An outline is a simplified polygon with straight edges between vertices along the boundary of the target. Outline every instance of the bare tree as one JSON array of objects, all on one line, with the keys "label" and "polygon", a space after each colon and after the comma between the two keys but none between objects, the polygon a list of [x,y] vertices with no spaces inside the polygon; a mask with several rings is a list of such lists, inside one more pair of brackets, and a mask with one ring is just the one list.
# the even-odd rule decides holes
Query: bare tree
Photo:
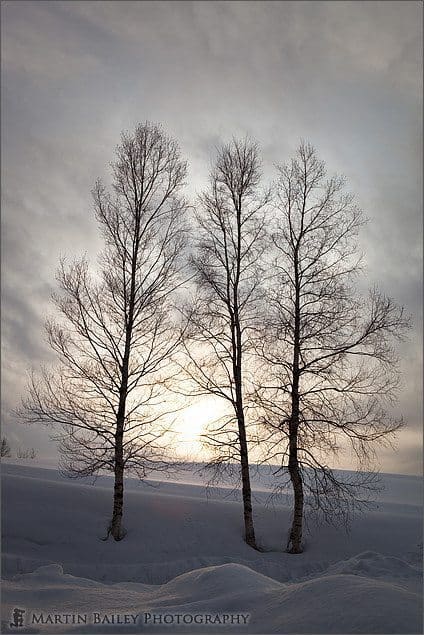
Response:
[{"label": "bare tree", "polygon": [[356,505],[360,505],[364,491],[373,486],[373,475],[359,472],[353,479],[344,479],[328,466],[329,458],[338,452],[342,438],[347,439],[362,468],[371,468],[374,444],[388,442],[403,423],[386,414],[384,403],[393,403],[399,380],[392,340],[401,337],[408,323],[401,308],[374,288],[364,298],[355,285],[355,278],[361,269],[355,237],[364,219],[351,194],[344,193],[344,179],[337,176],[327,178],[324,164],[310,145],[302,142],[294,159],[279,168],[280,177],[277,185],[276,224],[272,239],[277,255],[273,264],[275,276],[268,293],[266,327],[260,350],[267,377],[257,391],[257,399],[262,408],[262,420],[268,432],[267,460],[278,458],[285,473],[289,476],[294,494],[294,511],[287,549],[293,553],[301,552],[305,497],[329,519],[346,514]]},{"label": "bare tree", "polygon": [[264,232],[264,212],[268,195],[259,195],[260,169],[257,146],[246,139],[242,141],[235,140],[220,149],[210,176],[210,188],[201,195],[199,209],[196,216],[196,253],[192,259],[197,293],[189,315],[189,326],[185,339],[185,358],[182,368],[196,386],[195,394],[212,394],[224,399],[229,407],[229,415],[217,421],[204,437],[204,442],[213,453],[208,467],[231,470],[236,466],[241,480],[244,511],[245,541],[256,549],[250,484],[246,406],[246,387],[252,336],[257,325],[256,317],[260,291],[260,259],[264,246],[262,239]]},{"label": "bare tree", "polygon": [[34,459],[36,456],[36,452],[34,448],[29,448],[31,449],[19,447],[17,451],[16,456],[17,458],[22,459]]},{"label": "bare tree", "polygon": [[27,421],[58,424],[60,430],[56,435],[68,474],[76,476],[93,475],[104,469],[114,471],[113,511],[107,534],[119,541],[124,535],[122,525],[124,472],[131,469],[143,478],[150,468],[162,469],[165,450],[159,439],[164,430],[160,420],[167,414],[164,405],[164,383],[170,371],[169,361],[178,343],[173,315],[172,294],[180,284],[185,233],[183,219],[186,204],[179,194],[186,175],[186,164],[181,160],[178,146],[156,125],[145,123],[136,127],[134,134],[123,133],[112,168],[112,191],[108,191],[99,180],[93,190],[95,214],[104,238],[105,247],[99,258],[99,271],[91,276],[85,257],[68,265],[63,261],[57,275],[61,291],[53,298],[61,319],[47,321],[48,342],[58,356],[59,364],[53,371],[45,370],[31,377],[28,399],[24,401],[23,412]]},{"label": "bare tree", "polygon": [[3,437],[1,439],[0,452],[0,456],[3,457],[10,457],[11,455],[11,448],[7,438]]}]

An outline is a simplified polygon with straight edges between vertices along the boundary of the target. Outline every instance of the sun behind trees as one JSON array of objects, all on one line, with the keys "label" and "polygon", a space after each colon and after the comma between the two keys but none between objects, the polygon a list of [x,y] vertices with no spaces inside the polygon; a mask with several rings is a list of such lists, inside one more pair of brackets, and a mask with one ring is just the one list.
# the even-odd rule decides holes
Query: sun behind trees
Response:
[{"label": "sun behind trees", "polygon": [[61,293],[53,298],[61,320],[48,322],[46,326],[49,344],[58,356],[59,364],[51,371],[45,369],[38,375],[32,374],[28,398],[24,401],[22,413],[26,421],[57,425],[55,435],[69,475],[80,476],[96,474],[101,470],[114,471],[114,492],[112,517],[107,531],[118,541],[125,535],[122,527],[124,474],[130,470],[143,477],[152,468],[158,470],[166,467],[165,448],[158,442],[163,432],[162,419],[166,413],[163,405],[164,383],[170,372],[170,358],[178,343],[178,330],[172,318],[172,294],[180,284],[183,262],[185,201],[178,195],[186,175],[186,164],[181,160],[178,145],[157,126],[147,123],[138,126],[133,134],[123,133],[112,168],[112,193],[98,180],[93,191],[95,214],[106,245],[100,256],[97,275],[90,275],[88,262],[83,258],[70,264],[62,262],[57,276]]},{"label": "sun behind trees", "polygon": [[[364,298],[354,284],[360,267],[355,236],[364,220],[351,195],[345,194],[343,178],[327,178],[324,164],[310,145],[302,143],[293,161],[280,167],[274,195],[262,188],[258,145],[245,138],[219,148],[207,188],[199,198],[192,235],[187,242],[186,203],[180,193],[187,175],[177,144],[159,127],[146,122],[121,138],[112,167],[112,191],[98,181],[93,190],[95,214],[106,245],[93,275],[85,258],[61,264],[58,274],[60,292],[53,298],[60,318],[46,322],[47,338],[59,361],[54,369],[31,374],[28,396],[20,412],[25,421],[53,425],[66,472],[72,476],[96,475],[105,469],[114,472],[113,510],[106,537],[123,538],[124,475],[131,471],[143,479],[151,469],[167,469],[171,458],[163,440],[166,418],[177,409],[174,393],[218,396],[229,406],[225,417],[214,419],[203,438],[211,454],[208,466],[218,475],[237,474],[241,483],[245,542],[258,549],[254,528],[249,457],[251,447],[258,446],[268,463],[277,462],[293,488],[293,518],[286,549],[293,553],[301,553],[305,501],[322,512],[327,520],[345,518],[362,500],[360,494],[373,486],[373,474],[360,472],[353,479],[341,478],[329,465],[329,458],[337,454],[341,438],[348,441],[361,469],[370,470],[375,444],[388,442],[403,423],[388,416],[384,403],[394,404],[398,382],[397,360],[391,343],[402,336],[409,323],[401,308],[374,288]],[[194,293],[193,302],[186,300],[181,323],[174,305],[177,290],[189,280]]]},{"label": "sun behind trees", "polygon": [[375,444],[388,442],[402,425],[402,420],[391,419],[384,407],[385,403],[393,404],[399,380],[396,355],[391,343],[402,337],[408,324],[401,307],[374,288],[364,297],[355,286],[355,279],[361,269],[355,238],[364,218],[351,195],[344,192],[344,180],[338,176],[327,178],[324,163],[318,159],[313,147],[303,142],[292,161],[280,167],[275,206],[275,223],[269,237],[276,254],[272,267],[272,283],[268,289],[266,323],[259,352],[263,363],[264,379],[256,394],[264,426],[261,442],[267,447],[267,461],[278,460],[283,474],[288,474],[294,493],[293,519],[286,548],[293,553],[301,553],[305,496],[314,508],[321,510],[327,520],[344,517],[357,506],[366,490],[373,487],[373,474],[359,472],[351,479],[339,475],[329,467],[329,459],[337,455],[341,438],[347,440],[353,454],[358,460],[358,469],[370,470]]}]

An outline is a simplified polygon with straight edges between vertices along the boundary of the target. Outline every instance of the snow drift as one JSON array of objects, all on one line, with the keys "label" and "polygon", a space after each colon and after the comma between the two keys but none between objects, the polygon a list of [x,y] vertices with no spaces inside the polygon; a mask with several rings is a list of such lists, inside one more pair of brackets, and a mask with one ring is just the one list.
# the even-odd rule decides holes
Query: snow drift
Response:
[{"label": "snow drift", "polygon": [[[206,498],[203,486],[179,483],[156,483],[149,485],[128,481],[125,515],[127,538],[119,543],[101,541],[111,509],[111,482],[106,476],[93,485],[62,479],[56,471],[3,465],[3,575],[2,632],[9,632],[13,608],[25,609],[25,625],[16,632],[128,632],[178,632],[309,633],[421,633],[421,483],[419,478],[386,476],[387,489],[376,503],[376,508],[354,521],[350,534],[326,526],[312,527],[304,554],[294,556],[281,551],[289,522],[289,508],[265,505],[266,491],[256,491],[256,521],[259,540],[266,551],[258,554],[242,542],[242,505],[224,490],[215,489],[212,496]],[[66,622],[63,615],[81,615],[80,624]]]}]

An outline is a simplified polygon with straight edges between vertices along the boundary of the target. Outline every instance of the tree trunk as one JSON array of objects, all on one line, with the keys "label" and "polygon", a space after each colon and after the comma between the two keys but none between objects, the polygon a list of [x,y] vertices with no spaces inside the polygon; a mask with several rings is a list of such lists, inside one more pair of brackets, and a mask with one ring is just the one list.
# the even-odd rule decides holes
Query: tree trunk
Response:
[{"label": "tree trunk", "polygon": [[294,495],[294,503],[292,523],[286,550],[290,553],[299,553],[303,552],[302,543],[303,511],[304,498],[302,478],[298,460],[298,438],[299,416],[299,384],[298,361],[297,355],[295,353],[295,371],[293,376],[292,397],[292,409],[291,418],[289,426],[289,458],[288,467]]},{"label": "tree trunk", "polygon": [[[295,275],[295,304],[294,327],[294,341],[292,375],[291,410],[291,415],[289,427],[289,462],[288,467],[294,495],[294,503],[292,524],[287,545],[287,550],[291,553],[302,553],[302,545],[303,507],[304,500],[302,479],[298,459],[298,432],[300,416],[300,406],[299,383],[300,376],[299,369],[300,347],[300,287],[298,254],[299,246],[299,240],[295,249],[294,259]],[[302,215],[302,232],[303,230],[303,213]]]},{"label": "tree trunk", "polygon": [[125,348],[122,365],[121,373],[121,380],[119,404],[116,423],[114,473],[115,473],[114,494],[114,499],[112,519],[109,528],[110,533],[117,542],[125,536],[122,526],[124,481],[124,468],[123,443],[127,393],[128,389],[129,364],[133,324],[135,297],[135,284],[136,270],[139,242],[140,213],[137,210],[135,229],[135,237],[132,256],[131,281],[130,292],[128,306],[128,317],[125,328],[126,332]]},{"label": "tree trunk", "polygon": [[294,504],[292,524],[287,545],[287,551],[291,553],[299,553],[303,552],[302,543],[303,511],[304,496],[302,479],[297,456],[297,425],[291,421],[289,435],[290,435],[289,444],[289,462],[288,466],[290,477],[292,483],[294,495]]},{"label": "tree trunk", "polygon": [[119,404],[116,422],[115,443],[114,468],[115,479],[114,486],[114,498],[112,518],[108,531],[116,541],[121,540],[125,534],[122,528],[123,504],[124,480],[124,467],[123,444],[125,415],[128,380],[129,350],[130,352],[130,331],[127,327],[126,348],[123,362]]},{"label": "tree trunk", "polygon": [[124,474],[123,453],[123,449],[122,445],[123,441],[123,436],[122,432],[117,432],[115,444],[115,467],[114,471],[115,475],[114,490],[113,512],[109,530],[113,538],[117,541],[121,540],[125,536],[122,527],[123,505],[123,500],[124,484],[123,480]]},{"label": "tree trunk", "polygon": [[234,311],[232,325],[233,355],[233,371],[235,384],[236,398],[236,410],[239,434],[240,461],[241,465],[242,489],[245,532],[245,540],[248,545],[257,550],[257,548],[254,529],[248,454],[248,449],[243,404],[242,357],[243,353],[242,332],[240,321],[238,293],[238,288],[241,270],[241,234],[242,230],[241,213],[242,204],[241,197],[239,197],[237,208],[237,270],[233,293],[234,305]]},{"label": "tree trunk", "polygon": [[242,486],[242,491],[244,514],[245,538],[246,543],[257,550],[254,528],[251,495],[251,491],[247,445],[244,421],[239,422],[240,455],[241,464]]}]

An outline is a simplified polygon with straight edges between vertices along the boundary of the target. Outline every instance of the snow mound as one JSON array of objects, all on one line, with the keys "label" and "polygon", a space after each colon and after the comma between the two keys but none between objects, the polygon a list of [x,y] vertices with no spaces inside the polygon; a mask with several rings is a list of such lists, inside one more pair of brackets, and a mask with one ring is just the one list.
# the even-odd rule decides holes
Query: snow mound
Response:
[{"label": "snow mound", "polygon": [[[204,568],[186,573],[163,585],[142,585],[132,584],[106,585],[64,574],[60,565],[43,566],[31,574],[18,575],[4,584],[4,600],[11,612],[13,606],[34,606],[34,612],[57,613],[58,603],[66,603],[63,612],[85,614],[95,611],[101,613],[130,613],[138,616],[137,624],[108,626],[107,632],[140,632],[140,624],[144,632],[161,632],[157,625],[142,623],[146,614],[164,615],[205,614],[213,615],[232,614],[248,615],[248,626],[241,624],[221,625],[220,629],[230,629],[234,632],[269,633],[421,633],[421,613],[419,596],[401,586],[363,576],[343,574],[327,574],[301,583],[287,584],[280,583],[238,564],[228,564],[220,566]],[[86,633],[99,631],[99,625],[89,623],[81,627],[55,625],[55,632],[71,632]],[[176,630],[193,631],[193,627],[173,625]],[[357,558],[359,563],[367,560],[361,553]],[[374,553],[370,560],[379,560]],[[214,630],[203,624],[202,629]]]},{"label": "snow mound", "polygon": [[[368,578],[349,575],[327,575],[302,583],[290,585],[281,594],[279,598],[274,594],[272,609],[275,616],[269,626],[269,632],[290,633],[419,633],[421,628],[421,612],[419,596],[399,586]],[[261,618],[266,619],[264,612]]]},{"label": "snow mound", "polygon": [[238,564],[231,563],[218,566],[207,567],[182,574],[162,587],[168,593],[184,592],[184,594],[199,596],[199,592],[203,598],[223,596],[233,593],[235,589],[242,587],[244,591],[255,592],[260,592],[266,589],[270,589],[281,588],[281,584],[270,578],[254,571],[248,567]]},{"label": "snow mound", "polygon": [[365,551],[347,560],[339,562],[329,567],[328,574],[349,574],[363,576],[368,576],[374,578],[406,579],[410,578],[417,579],[422,579],[422,573],[419,569],[404,561],[396,557],[384,555],[373,551]]},{"label": "snow mound", "polygon": [[16,575],[12,578],[12,582],[29,587],[33,586],[39,588],[43,586],[64,586],[93,587],[98,588],[104,585],[96,581],[88,579],[80,578],[64,573],[62,565],[55,563],[39,567],[34,571],[30,573]]}]

